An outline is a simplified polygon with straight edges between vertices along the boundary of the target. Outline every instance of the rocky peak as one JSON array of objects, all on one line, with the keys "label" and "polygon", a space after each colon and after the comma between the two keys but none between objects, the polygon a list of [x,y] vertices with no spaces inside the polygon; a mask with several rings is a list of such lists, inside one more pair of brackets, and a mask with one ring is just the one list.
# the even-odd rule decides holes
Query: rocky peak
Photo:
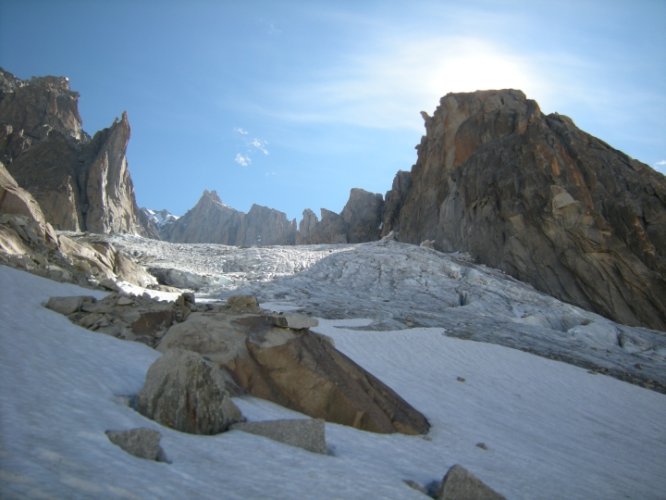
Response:
[{"label": "rocky peak", "polygon": [[393,190],[387,195],[392,207],[386,211],[384,233],[395,230],[402,241],[417,243],[432,239],[440,250],[469,252],[482,263],[499,268],[557,298],[595,311],[620,322],[666,330],[666,181],[662,175],[577,128],[569,118],[556,114],[544,116],[536,103],[515,89],[446,95],[432,117],[425,116],[426,134],[417,148],[418,158],[408,178],[396,179]]},{"label": "rocky peak", "polygon": [[81,128],[81,121],[78,111],[78,93],[70,91],[68,78],[51,76],[20,80],[4,70],[0,72],[0,157],[6,161],[6,166],[19,185],[30,192],[39,203],[47,220],[57,229],[105,233],[118,232],[148,234],[147,229],[140,222],[132,183],[126,159],[126,150],[130,135],[129,121],[126,112],[108,128],[96,133],[92,140]]},{"label": "rocky peak", "polygon": [[[50,76],[33,78],[27,81],[21,80],[10,73],[0,68],[0,114],[3,124],[23,133],[23,141],[37,141],[45,139],[53,130],[78,141],[85,139],[80,116],[78,110],[78,93],[70,90],[68,78]],[[12,158],[10,154],[2,159],[8,163]]]}]

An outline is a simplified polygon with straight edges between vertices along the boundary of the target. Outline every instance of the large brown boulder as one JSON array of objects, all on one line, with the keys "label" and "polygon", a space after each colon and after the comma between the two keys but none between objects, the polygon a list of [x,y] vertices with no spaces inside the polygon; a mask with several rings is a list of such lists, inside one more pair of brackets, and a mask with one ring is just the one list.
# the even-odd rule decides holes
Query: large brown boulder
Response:
[{"label": "large brown boulder", "polygon": [[666,180],[664,176],[577,128],[569,118],[557,114],[543,115],[536,103],[517,90],[500,90],[446,95],[432,117],[426,116],[426,133],[418,147],[418,158],[409,178],[396,179],[395,188],[386,198],[392,200],[384,222],[384,235],[392,230],[398,232],[400,241],[419,243],[425,240],[434,240],[436,248],[446,251],[466,251],[482,263],[499,268],[557,298],[600,313],[618,322],[666,330]]},{"label": "large brown boulder", "polygon": [[429,426],[427,419],[382,382],[336,349],[329,340],[306,329],[311,323],[295,316],[236,312],[228,309],[208,312],[194,312],[184,322],[171,326],[157,347],[162,352],[177,348],[198,352],[230,373],[237,384],[249,394],[275,402],[313,417],[374,432],[389,433],[423,434],[428,432]]}]

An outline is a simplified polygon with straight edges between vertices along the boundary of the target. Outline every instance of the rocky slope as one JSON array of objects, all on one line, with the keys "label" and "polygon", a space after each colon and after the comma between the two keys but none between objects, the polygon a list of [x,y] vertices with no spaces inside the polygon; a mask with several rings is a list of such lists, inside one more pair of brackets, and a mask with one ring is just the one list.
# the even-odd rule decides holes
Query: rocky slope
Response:
[{"label": "rocky slope", "polygon": [[91,243],[81,240],[77,241],[63,234],[59,234],[46,219],[40,206],[30,193],[19,186],[1,162],[0,165],[0,263],[27,270],[33,273],[57,280],[77,283],[88,286],[101,286],[114,289],[118,279],[141,286],[150,286],[157,285],[156,279],[109,243],[102,241]]},{"label": "rocky slope", "polygon": [[82,129],[78,108],[78,93],[70,91],[68,78],[59,77],[45,77],[21,80],[0,68],[0,158],[19,185],[31,193],[43,209],[47,221],[57,229],[105,233],[120,232],[154,235],[139,220],[137,204],[125,154],[130,135],[129,121],[126,112],[108,128],[96,133],[91,139]]},{"label": "rocky slope", "polygon": [[387,198],[383,232],[396,231],[401,241],[415,243],[433,239],[437,248],[444,251],[467,251],[480,262],[498,268],[557,298],[603,314],[619,322],[666,330],[666,179],[659,173],[577,128],[570,118],[556,114],[544,115],[536,103],[519,91],[505,90],[446,95],[432,117],[424,114],[426,133],[417,149],[419,157],[410,174],[399,173]]}]

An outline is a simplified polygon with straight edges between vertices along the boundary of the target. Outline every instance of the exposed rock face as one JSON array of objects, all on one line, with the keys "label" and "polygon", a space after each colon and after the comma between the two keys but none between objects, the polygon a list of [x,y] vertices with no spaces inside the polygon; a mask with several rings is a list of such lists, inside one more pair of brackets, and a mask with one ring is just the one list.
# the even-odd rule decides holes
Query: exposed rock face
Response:
[{"label": "exposed rock face", "polygon": [[295,244],[296,234],[296,221],[288,221],[285,214],[277,210],[254,204],[242,221],[237,244],[244,246],[259,245],[291,245]]},{"label": "exposed rock face", "polygon": [[216,191],[210,191],[206,190],[196,205],[176,221],[163,227],[161,235],[164,240],[175,242],[202,243],[217,243],[231,245],[235,244],[241,223],[242,213],[223,204]]},{"label": "exposed rock face", "polygon": [[446,251],[467,251],[482,263],[499,268],[557,298],[600,313],[622,323],[666,330],[666,179],[660,174],[578,129],[569,118],[557,114],[543,115],[536,103],[514,89],[446,95],[433,115],[426,118],[426,134],[417,148],[418,158],[409,178],[400,173],[388,197],[390,208],[386,210],[384,234],[395,229],[402,241],[415,243],[433,239],[437,248]]},{"label": "exposed rock face", "polygon": [[342,218],[347,226],[347,238],[349,243],[357,243],[377,240],[380,235],[384,205],[384,201],[381,194],[370,193],[361,189],[355,188],[351,190],[349,199],[341,214]]},{"label": "exposed rock face", "polygon": [[40,206],[28,191],[20,187],[0,162],[0,263],[6,264],[57,280],[66,281],[87,285],[113,284],[114,280],[119,278],[143,286],[156,285],[156,279],[106,242],[89,243],[85,242],[78,242],[66,236],[58,234],[46,220]]},{"label": "exposed rock face", "polygon": [[137,403],[137,410],[144,415],[174,429],[184,432],[196,434],[215,434],[225,431],[233,424],[242,420],[242,415],[231,399],[223,376],[220,369],[205,360],[199,355],[190,351],[180,350],[172,350],[164,354],[149,368],[144,386],[138,396]]},{"label": "exposed rock face", "polygon": [[226,206],[221,200],[216,192],[206,190],[196,205],[181,218],[163,226],[161,230],[161,235],[164,240],[175,242],[202,243],[214,243],[245,246],[256,245],[287,245],[295,243],[296,235],[296,221],[288,221],[285,214],[276,210],[257,205],[253,205],[247,214]]},{"label": "exposed rock face", "polygon": [[19,185],[31,192],[42,208],[47,221],[57,229],[106,233],[115,232],[126,232],[150,235],[139,221],[133,186],[128,169],[125,154],[130,134],[130,128],[126,113],[109,128],[97,133],[92,139],[82,131],[78,107],[78,93],[70,91],[68,79],[59,77],[34,78],[25,82],[0,69],[0,156]]},{"label": "exposed rock face", "polygon": [[380,233],[384,207],[383,195],[371,193],[361,189],[352,188],[349,199],[342,211],[339,215],[327,209],[321,209],[321,221],[319,221],[314,213],[307,208],[303,213],[303,217],[296,240],[298,244],[345,243],[357,243],[378,240]]}]

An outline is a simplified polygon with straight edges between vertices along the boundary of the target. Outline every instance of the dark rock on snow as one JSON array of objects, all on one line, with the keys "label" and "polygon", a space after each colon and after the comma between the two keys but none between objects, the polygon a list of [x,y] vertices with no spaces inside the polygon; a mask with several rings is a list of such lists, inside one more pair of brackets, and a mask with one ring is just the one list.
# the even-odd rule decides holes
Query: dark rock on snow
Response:
[{"label": "dark rock on snow", "polygon": [[166,455],[160,445],[161,434],[158,431],[146,428],[136,428],[131,430],[121,431],[106,431],[106,435],[111,442],[130,454],[139,458],[162,462],[168,462]]},{"label": "dark rock on snow", "polygon": [[285,420],[278,420],[251,422],[245,422],[234,424],[231,429],[249,433],[261,436],[292,446],[298,447],[316,453],[327,454],[327,447],[325,437],[325,424],[323,419],[287,419]]}]

